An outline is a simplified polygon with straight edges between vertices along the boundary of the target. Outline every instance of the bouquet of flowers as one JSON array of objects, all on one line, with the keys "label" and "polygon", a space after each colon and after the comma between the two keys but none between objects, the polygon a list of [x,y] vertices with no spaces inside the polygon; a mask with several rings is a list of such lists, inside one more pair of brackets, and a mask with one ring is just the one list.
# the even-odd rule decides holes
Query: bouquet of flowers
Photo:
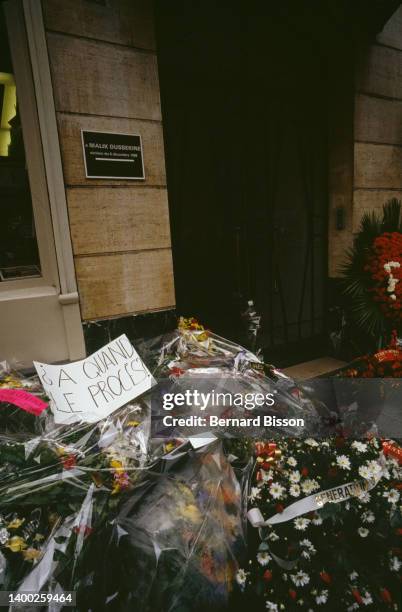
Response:
[{"label": "bouquet of flowers", "polygon": [[[46,427],[47,415],[44,410],[47,406],[45,401],[46,397],[42,386],[37,376],[25,376],[19,372],[11,370],[6,362],[0,362],[0,434],[18,436],[20,439],[24,437],[28,438],[35,434],[39,434]],[[21,402],[25,409],[21,410],[15,403]]]},{"label": "bouquet of flowers", "polygon": [[[295,425],[298,418],[303,418],[309,431],[316,432],[325,427],[328,412],[323,404],[317,401],[291,379],[275,368],[260,361],[258,357],[239,345],[222,338],[201,326],[195,319],[181,319],[177,331],[138,348],[143,358],[147,361],[158,384],[151,393],[153,436],[189,437],[200,431],[196,426],[187,425],[176,431],[167,431],[161,423],[167,414],[161,398],[166,395],[175,396],[195,392],[209,398],[202,410],[187,402],[169,409],[171,417],[180,417],[201,414],[209,423],[213,422],[210,417],[219,417],[220,425],[211,425],[211,430],[223,435],[244,436],[245,428],[240,426],[236,429],[232,420],[247,417],[271,417],[270,424],[264,423],[272,435],[284,434],[298,436],[301,432],[300,425]],[[260,426],[247,426],[247,435],[258,437],[260,433]],[[247,403],[257,396],[263,399],[261,404],[251,406]],[[268,401],[269,396],[274,399]]]},{"label": "bouquet of flowers", "polygon": [[256,609],[273,610],[316,610],[324,607],[349,611],[365,607],[374,610],[399,609],[401,592],[402,564],[402,509],[400,493],[402,486],[402,470],[399,463],[402,450],[388,443],[386,455],[377,439],[355,440],[340,437],[318,440],[310,438],[303,440],[289,439],[274,443],[260,443],[256,445],[257,453],[254,476],[249,495],[249,518],[255,529],[255,546],[249,562],[237,572],[237,583],[247,599],[255,598]]},{"label": "bouquet of flowers", "polygon": [[107,419],[94,425],[79,425],[67,428],[61,427],[23,441],[14,436],[1,436],[0,441],[0,588],[7,590],[54,590],[59,585],[65,590],[71,590],[83,545],[96,526],[104,521],[117,507],[121,499],[133,486],[148,457],[148,445],[149,424],[143,405],[126,405]]},{"label": "bouquet of flowers", "polygon": [[147,470],[113,516],[95,531],[83,554],[81,579],[75,583],[79,609],[120,610],[135,610],[161,612],[185,610],[200,611],[205,609],[220,610],[227,606],[232,594],[239,560],[245,551],[243,527],[241,490],[232,468],[222,451],[220,442],[194,450],[186,443],[165,456]]}]

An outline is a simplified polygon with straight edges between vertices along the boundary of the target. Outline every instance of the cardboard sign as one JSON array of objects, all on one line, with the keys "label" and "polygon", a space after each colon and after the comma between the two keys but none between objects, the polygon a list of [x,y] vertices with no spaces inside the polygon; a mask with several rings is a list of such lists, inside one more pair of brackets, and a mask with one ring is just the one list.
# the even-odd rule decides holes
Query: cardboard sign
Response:
[{"label": "cardboard sign", "polygon": [[141,180],[145,178],[141,135],[112,133],[106,132],[87,131],[81,130],[86,178],[110,179]]},{"label": "cardboard sign", "polygon": [[62,365],[52,365],[36,362],[34,364],[44,388],[51,401],[51,407],[57,424],[73,423],[78,421],[89,422],[96,422],[108,416],[117,409],[140,395],[151,388],[155,383],[154,379],[138,355],[126,335],[122,335],[87,358],[70,364]]}]

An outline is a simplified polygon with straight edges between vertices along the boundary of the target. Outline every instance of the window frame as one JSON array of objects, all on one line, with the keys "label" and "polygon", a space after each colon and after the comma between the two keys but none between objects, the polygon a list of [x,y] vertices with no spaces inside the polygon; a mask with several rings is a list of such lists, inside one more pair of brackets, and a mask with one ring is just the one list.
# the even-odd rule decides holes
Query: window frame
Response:
[{"label": "window frame", "polygon": [[11,53],[23,134],[26,163],[29,181],[41,272],[41,277],[4,281],[0,282],[0,296],[4,291],[9,295],[13,290],[17,291],[21,289],[44,287],[54,287],[56,292],[60,289],[52,222],[43,153],[36,98],[23,9],[22,4],[17,0],[9,0],[3,3],[3,7],[9,36],[9,44]]},{"label": "window frame", "polygon": [[70,360],[82,359],[86,353],[75,271],[57,123],[41,0],[7,0],[2,3],[5,12],[16,83],[24,141],[41,269],[41,277],[0,282],[0,304],[8,308],[24,299],[28,303],[43,299],[43,304],[49,303],[49,296],[58,307],[64,323],[64,338]]}]

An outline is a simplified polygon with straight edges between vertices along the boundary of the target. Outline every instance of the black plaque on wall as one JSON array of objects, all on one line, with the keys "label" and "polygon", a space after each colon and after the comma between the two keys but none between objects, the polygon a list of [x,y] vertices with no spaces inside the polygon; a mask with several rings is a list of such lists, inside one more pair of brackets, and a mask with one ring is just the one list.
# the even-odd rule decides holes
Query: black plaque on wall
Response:
[{"label": "black plaque on wall", "polygon": [[81,130],[85,168],[86,178],[92,178],[140,180],[145,178],[141,136],[137,135],[129,134],[89,131]]}]

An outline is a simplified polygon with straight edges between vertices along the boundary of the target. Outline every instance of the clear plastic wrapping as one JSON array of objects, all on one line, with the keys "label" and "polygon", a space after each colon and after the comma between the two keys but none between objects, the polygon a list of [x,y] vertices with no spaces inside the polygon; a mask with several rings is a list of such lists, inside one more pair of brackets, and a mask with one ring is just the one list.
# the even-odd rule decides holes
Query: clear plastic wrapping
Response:
[{"label": "clear plastic wrapping", "polygon": [[87,538],[95,528],[114,512],[122,497],[132,489],[148,459],[149,418],[147,410],[140,404],[126,405],[107,419],[96,424],[54,428],[38,436],[22,440],[12,436],[0,438],[0,589],[9,591],[71,590],[79,563],[80,556]]},{"label": "clear plastic wrapping", "polygon": [[[159,383],[150,393],[152,412],[153,436],[177,436],[188,437],[201,432],[199,425],[190,423],[175,429],[164,426],[166,413],[163,397],[198,393],[209,398],[207,406],[200,409],[187,401],[180,407],[169,408],[171,417],[203,416],[213,423],[210,430],[221,435],[261,437],[261,425],[269,436],[285,435],[294,436],[317,434],[326,429],[331,423],[331,415],[324,404],[317,400],[280,371],[261,362],[256,356],[240,346],[204,329],[195,322],[183,320],[178,330],[164,337],[144,344],[140,349],[143,355],[153,366],[153,374]],[[251,423],[246,428],[242,424],[236,425],[235,419],[259,417],[258,423]],[[211,421],[210,417],[220,418],[219,423]]]},{"label": "clear plastic wrapping", "polygon": [[[92,537],[82,559],[82,564],[87,570],[76,585],[81,609],[123,610],[140,610],[144,612],[161,612],[185,610],[218,610],[227,605],[231,597],[239,562],[244,557],[245,545],[243,526],[241,489],[233,470],[222,450],[221,443],[217,443],[195,450],[186,444],[158,461],[142,477],[120,505],[118,511]],[[91,572],[93,559],[98,561]]]}]

